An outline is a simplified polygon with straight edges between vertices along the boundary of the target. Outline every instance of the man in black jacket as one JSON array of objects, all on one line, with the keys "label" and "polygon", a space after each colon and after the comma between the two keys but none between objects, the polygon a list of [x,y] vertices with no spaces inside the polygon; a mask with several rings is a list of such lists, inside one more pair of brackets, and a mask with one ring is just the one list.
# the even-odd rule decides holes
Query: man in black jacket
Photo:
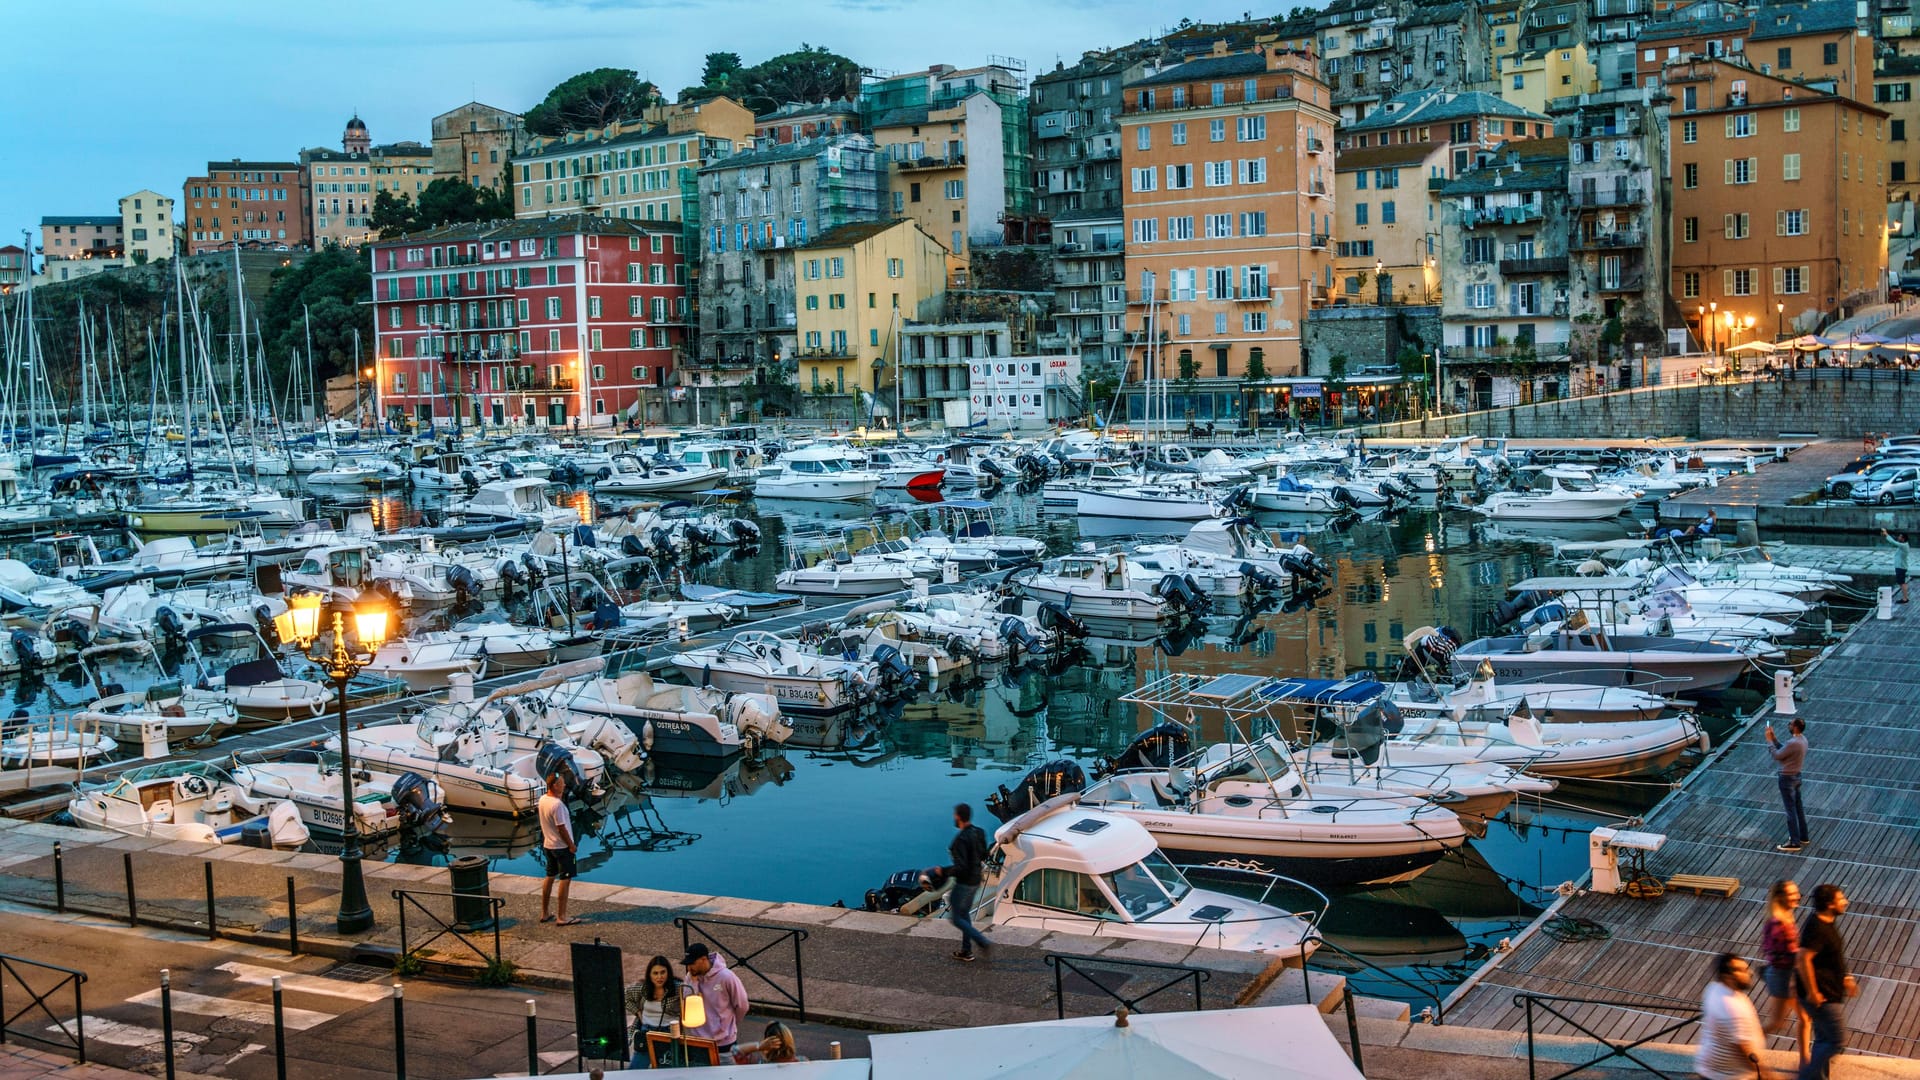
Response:
[{"label": "man in black jacket", "polygon": [[957,961],[970,962],[974,959],[973,946],[977,941],[983,953],[991,948],[991,943],[975,929],[970,918],[982,879],[983,865],[988,853],[987,839],[983,831],[971,823],[972,813],[969,803],[954,806],[953,819],[957,832],[949,847],[952,864],[946,871],[956,883],[947,898],[951,921],[962,933],[961,948],[952,955]]}]

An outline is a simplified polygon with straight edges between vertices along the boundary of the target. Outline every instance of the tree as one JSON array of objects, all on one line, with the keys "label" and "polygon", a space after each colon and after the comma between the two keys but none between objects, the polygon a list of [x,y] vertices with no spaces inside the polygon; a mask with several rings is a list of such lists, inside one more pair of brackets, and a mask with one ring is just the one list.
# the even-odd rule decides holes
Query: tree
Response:
[{"label": "tree", "polygon": [[471,222],[510,219],[513,215],[510,195],[490,187],[478,187],[454,177],[443,177],[430,182],[419,195],[413,207],[409,228],[413,230],[433,228],[443,225]]},{"label": "tree", "polygon": [[362,354],[372,347],[372,328],[364,301],[371,296],[371,273],[368,261],[340,247],[327,247],[297,265],[276,269],[261,311],[261,335],[267,346],[268,358],[284,373],[296,355],[305,353],[310,319],[315,375],[318,381],[351,369],[362,358],[354,352],[354,333],[359,331]]},{"label": "tree", "polygon": [[706,54],[701,85],[706,88],[723,89],[744,69],[745,65],[739,54],[731,52],[716,52]]},{"label": "tree", "polygon": [[1264,382],[1270,377],[1265,364],[1263,351],[1255,348],[1250,354],[1245,370],[1244,381],[1249,384]]},{"label": "tree", "polygon": [[854,61],[823,47],[803,43],[799,50],[780,55],[731,74],[725,92],[756,113],[769,112],[788,102],[806,102],[855,97],[859,93],[861,66]]},{"label": "tree", "polygon": [[376,195],[369,222],[370,227],[376,230],[381,239],[392,239],[414,230],[416,219],[415,209],[408,200],[390,191],[383,190]]},{"label": "tree", "polygon": [[527,130],[534,135],[557,135],[570,131],[604,126],[612,121],[636,115],[658,94],[653,84],[638,77],[637,72],[629,69],[601,68],[576,75],[555,86],[542,102],[526,113]]}]

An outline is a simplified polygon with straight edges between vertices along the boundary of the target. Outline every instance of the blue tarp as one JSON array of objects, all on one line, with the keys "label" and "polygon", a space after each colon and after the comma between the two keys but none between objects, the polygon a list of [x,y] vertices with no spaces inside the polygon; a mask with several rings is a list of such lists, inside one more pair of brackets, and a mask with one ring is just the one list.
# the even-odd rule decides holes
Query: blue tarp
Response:
[{"label": "blue tarp", "polygon": [[1346,680],[1288,678],[1273,680],[1261,688],[1260,695],[1267,699],[1305,702],[1315,704],[1362,704],[1377,698],[1387,690],[1383,683],[1372,680]]}]

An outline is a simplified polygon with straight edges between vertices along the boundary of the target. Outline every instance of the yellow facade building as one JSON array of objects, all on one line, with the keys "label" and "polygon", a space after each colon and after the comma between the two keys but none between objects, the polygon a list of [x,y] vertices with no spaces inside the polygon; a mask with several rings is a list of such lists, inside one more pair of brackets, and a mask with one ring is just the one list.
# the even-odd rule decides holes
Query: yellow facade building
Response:
[{"label": "yellow facade building", "polygon": [[795,250],[797,388],[804,393],[855,394],[891,384],[897,360],[897,331],[904,320],[929,321],[936,317],[946,291],[946,249],[914,220],[899,219],[844,225]]},{"label": "yellow facade building", "polygon": [[1597,71],[1584,43],[1575,42],[1561,46],[1516,51],[1497,57],[1499,96],[1507,102],[1534,113],[1545,114],[1550,100],[1598,90]]}]

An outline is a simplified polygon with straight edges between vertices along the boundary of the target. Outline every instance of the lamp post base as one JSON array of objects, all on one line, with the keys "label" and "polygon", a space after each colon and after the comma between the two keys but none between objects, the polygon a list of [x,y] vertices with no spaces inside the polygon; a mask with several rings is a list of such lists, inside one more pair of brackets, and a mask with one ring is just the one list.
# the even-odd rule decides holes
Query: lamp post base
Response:
[{"label": "lamp post base", "polygon": [[360,934],[372,929],[374,916],[366,894],[361,864],[362,858],[358,845],[354,844],[342,852],[340,857],[342,870],[340,905],[337,917],[337,930],[342,934]]}]

